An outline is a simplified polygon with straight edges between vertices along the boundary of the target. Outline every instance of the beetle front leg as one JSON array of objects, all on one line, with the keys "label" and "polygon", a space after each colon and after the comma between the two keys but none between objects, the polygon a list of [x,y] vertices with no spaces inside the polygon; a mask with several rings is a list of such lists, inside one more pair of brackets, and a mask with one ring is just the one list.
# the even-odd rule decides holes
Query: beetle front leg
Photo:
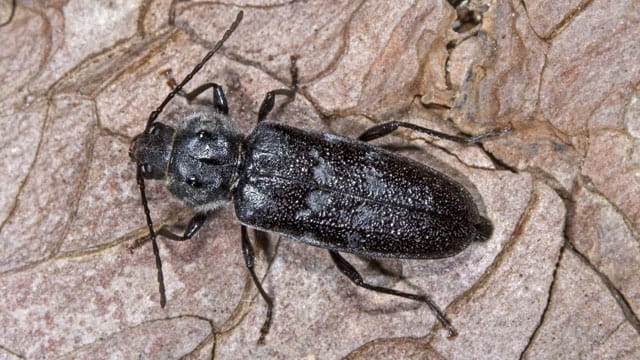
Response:
[{"label": "beetle front leg", "polygon": [[395,121],[390,121],[373,126],[360,135],[357,140],[359,140],[367,142],[387,135],[399,128],[405,128],[434,137],[466,144],[474,144],[480,142],[485,139],[501,135],[511,131],[511,126],[481,134],[473,137],[469,137],[450,135],[413,124],[405,122]]},{"label": "beetle front leg", "polygon": [[222,86],[215,83],[206,83],[189,92],[185,92],[183,95],[188,101],[192,101],[194,99],[199,95],[208,89],[213,88],[213,99],[215,108],[217,112],[224,115],[228,115],[228,105],[226,97],[223,90]]},{"label": "beetle front leg", "polygon": [[251,243],[246,226],[242,225],[241,228],[242,246],[242,250],[246,266],[249,271],[253,281],[267,305],[266,319],[260,331],[260,336],[257,343],[261,345],[265,344],[265,338],[270,328],[272,316],[273,302],[271,298],[263,288],[255,272],[255,256],[252,244]]},{"label": "beetle front leg", "polygon": [[426,303],[443,326],[447,329],[449,338],[457,336],[457,332],[450,322],[439,308],[428,296],[403,292],[388,288],[372,285],[365,282],[362,277],[352,264],[351,264],[337,252],[333,251],[329,251],[332,259],[340,271],[350,279],[355,285],[374,291],[397,296],[421,302]]},{"label": "beetle front leg", "polygon": [[[201,213],[196,213],[190,220],[182,235],[176,234],[168,230],[166,226],[162,226],[157,232],[157,234],[172,240],[177,241],[183,241],[191,239],[201,228],[205,222],[208,214],[205,212]],[[128,249],[131,251],[141,246],[145,243],[150,240],[150,236],[146,236],[142,238],[135,240],[133,244],[129,245]]]},{"label": "beetle front leg", "polygon": [[[187,93],[184,89],[177,92],[178,95],[184,97],[189,103],[208,89],[213,89],[213,101],[216,112],[220,113],[224,115],[228,115],[228,103],[222,87],[216,83],[206,83]],[[167,78],[167,84],[173,89],[177,88],[177,83],[171,74],[171,69],[164,71],[164,74]]]}]

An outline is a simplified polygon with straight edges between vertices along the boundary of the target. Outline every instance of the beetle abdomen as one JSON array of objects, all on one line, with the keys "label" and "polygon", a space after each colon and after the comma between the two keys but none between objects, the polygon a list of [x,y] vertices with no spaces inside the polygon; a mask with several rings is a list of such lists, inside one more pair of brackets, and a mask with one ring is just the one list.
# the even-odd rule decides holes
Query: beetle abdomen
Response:
[{"label": "beetle abdomen", "polygon": [[412,258],[439,258],[454,255],[466,247],[471,241],[488,237],[491,231],[490,222],[478,215],[477,208],[468,192],[460,185],[438,172],[424,165],[363,142],[320,132],[306,131],[275,123],[261,122],[247,140],[244,148],[245,168],[241,169],[235,196],[235,207],[238,218],[247,225],[284,234],[315,246],[370,256]]}]

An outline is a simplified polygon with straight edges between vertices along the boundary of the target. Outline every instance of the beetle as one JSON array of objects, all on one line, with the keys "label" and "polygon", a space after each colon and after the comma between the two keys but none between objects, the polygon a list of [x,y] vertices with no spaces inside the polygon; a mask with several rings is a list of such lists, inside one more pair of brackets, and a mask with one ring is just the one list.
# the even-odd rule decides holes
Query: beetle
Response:
[{"label": "beetle", "polygon": [[[182,89],[211,57],[220,49],[240,23],[243,13],[239,12],[235,20],[220,40],[179,84],[173,83],[173,89],[150,115],[143,132],[133,138],[129,155],[136,164],[136,177],[150,235],[134,242],[132,249],[150,240],[156,260],[161,306],[166,304],[162,264],[156,239],[158,235],[177,241],[188,240],[194,236],[212,212],[232,201],[240,224],[242,250],[247,269],[267,306],[266,319],[260,331],[259,343],[263,343],[271,324],[273,302],[260,283],[254,268],[254,253],[247,228],[278,233],[307,244],[327,249],[336,267],[356,285],[371,290],[426,303],[452,338],[458,333],[441,310],[428,296],[404,292],[367,283],[355,268],[339,252],[348,252],[369,258],[430,259],[450,257],[462,251],[473,241],[487,240],[494,230],[491,222],[480,214],[470,194],[463,186],[432,168],[368,143],[403,127],[435,137],[468,144],[475,143],[505,131],[496,131],[473,137],[453,136],[405,122],[391,121],[373,126],[356,139],[284,125],[267,119],[277,96],[285,96],[292,100],[297,90],[297,69],[294,56],[291,60],[292,88],[268,91],[259,109],[257,126],[245,137],[229,119],[227,101],[222,87],[215,83],[207,83],[188,93]],[[145,180],[164,180],[169,191],[195,212],[182,234],[173,233],[164,225],[155,232],[145,192]],[[213,93],[213,109],[188,115],[177,128],[155,120],[173,96],[180,95],[190,100],[211,89]]]}]

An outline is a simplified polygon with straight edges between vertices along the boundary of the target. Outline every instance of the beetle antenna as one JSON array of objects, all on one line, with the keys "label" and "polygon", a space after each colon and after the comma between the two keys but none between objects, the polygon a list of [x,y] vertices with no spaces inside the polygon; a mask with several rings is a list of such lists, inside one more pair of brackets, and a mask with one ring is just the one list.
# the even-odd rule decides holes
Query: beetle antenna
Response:
[{"label": "beetle antenna", "polygon": [[224,34],[222,38],[215,45],[192,70],[166,97],[157,109],[151,113],[144,132],[148,131],[152,124],[171,99],[182,90],[185,85],[192,79],[194,75],[198,73],[204,65],[222,46],[235,30],[243,18],[243,11],[240,11],[237,15],[235,20]]},{"label": "beetle antenna", "polygon": [[[204,65],[223,45],[237,28],[243,17],[243,11],[239,11],[234,21],[221,38],[215,45],[191,71],[166,97],[163,101],[150,115],[145,128],[144,133],[148,132],[153,123],[171,99],[182,90],[185,85],[201,70]],[[160,304],[163,309],[166,304],[166,298],[161,259],[158,245],[156,239],[157,235],[154,229],[145,190],[144,178],[142,174],[142,165],[139,161],[136,165],[136,179],[141,195],[141,199],[145,214],[147,225],[149,229],[149,237],[152,243],[156,264],[160,296]]]},{"label": "beetle antenna", "polygon": [[145,189],[144,179],[142,173],[141,165],[139,163],[136,168],[136,178],[141,194],[141,198],[149,231],[149,237],[151,240],[154,254],[156,262],[158,282],[159,283],[160,301],[161,307],[164,308],[166,303],[166,297],[163,277],[162,266],[159,250],[156,238],[156,234],[154,230],[147,199]]}]

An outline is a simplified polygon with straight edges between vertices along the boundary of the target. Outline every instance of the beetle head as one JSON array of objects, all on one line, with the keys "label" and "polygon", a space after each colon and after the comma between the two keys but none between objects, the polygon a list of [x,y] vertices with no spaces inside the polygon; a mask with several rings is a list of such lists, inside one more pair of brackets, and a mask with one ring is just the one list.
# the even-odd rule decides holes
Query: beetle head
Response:
[{"label": "beetle head", "polygon": [[129,152],[130,158],[139,165],[142,176],[146,179],[163,179],[165,176],[173,145],[175,129],[159,122],[154,122],[148,130],[138,135],[133,140]]}]

